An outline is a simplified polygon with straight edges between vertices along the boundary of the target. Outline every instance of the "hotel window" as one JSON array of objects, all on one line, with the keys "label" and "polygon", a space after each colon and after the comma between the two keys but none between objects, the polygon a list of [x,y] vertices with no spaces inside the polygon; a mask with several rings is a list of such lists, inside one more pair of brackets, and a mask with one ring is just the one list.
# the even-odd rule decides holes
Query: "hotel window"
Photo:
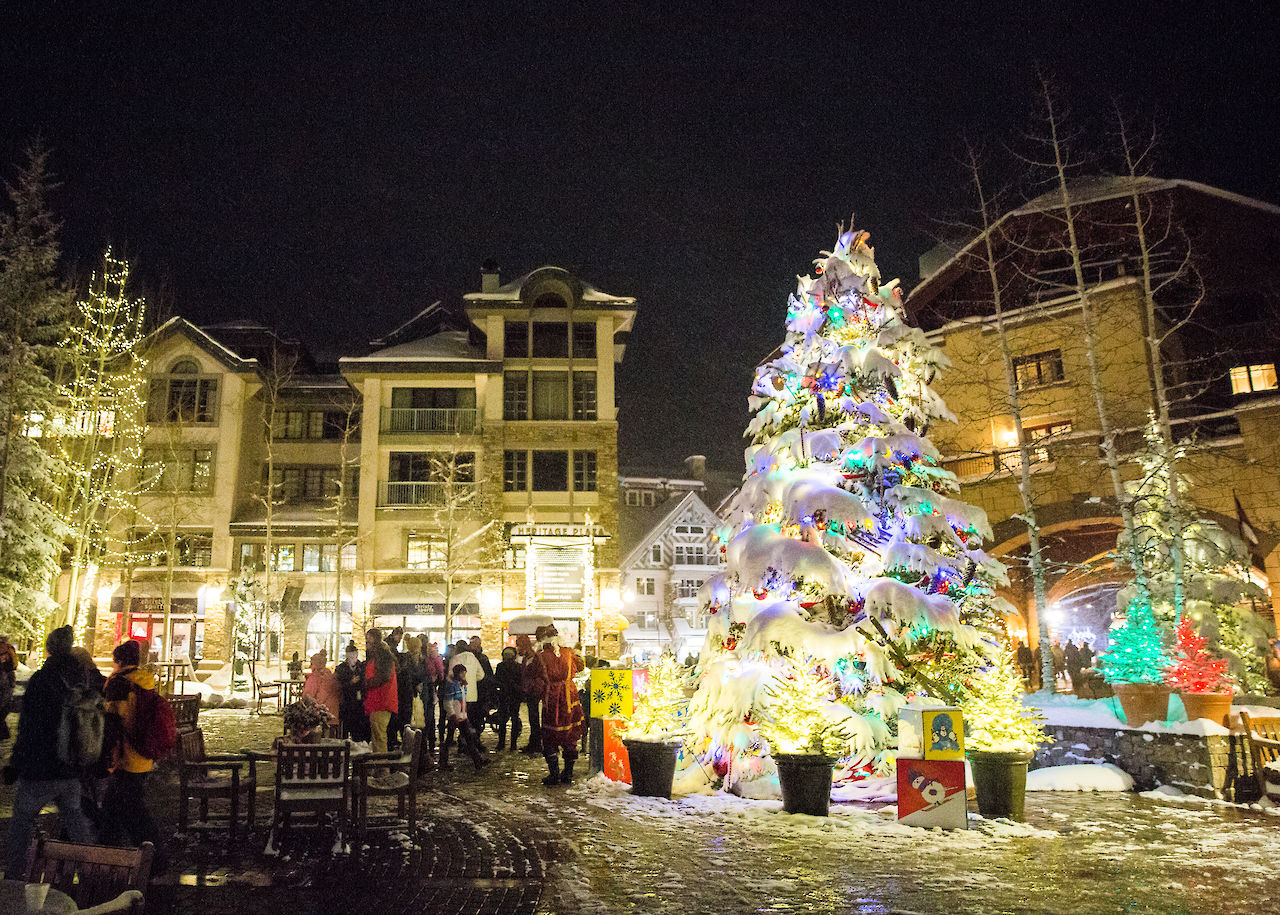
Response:
[{"label": "hotel window", "polygon": [[655,594],[655,579],[652,577],[637,577],[635,589],[637,595],[651,596]]},{"label": "hotel window", "polygon": [[527,420],[529,416],[529,378],[527,372],[504,372],[504,420]]},{"label": "hotel window", "polygon": [[504,454],[504,491],[513,492],[522,492],[528,490],[528,457],[527,452],[520,450],[506,450]]},{"label": "hotel window", "polygon": [[595,451],[575,451],[573,459],[574,467],[574,492],[597,492],[597,456]]},{"label": "hotel window", "polygon": [[335,572],[338,556],[337,544],[303,543],[303,572]]},{"label": "hotel window", "polygon": [[663,562],[663,549],[661,543],[654,543],[651,548],[651,561],[654,562],[659,563]]},{"label": "hotel window", "polygon": [[147,447],[143,452],[144,476],[150,489],[194,493],[209,493],[212,488],[212,449],[171,448],[163,447]]},{"label": "hotel window", "polygon": [[678,565],[703,565],[705,561],[705,547],[701,544],[677,544],[674,548],[674,563]]},{"label": "hotel window", "polygon": [[1277,389],[1277,373],[1275,363],[1232,367],[1230,374],[1233,394],[1239,394],[1273,390]]},{"label": "hotel window", "polygon": [[284,571],[289,572],[296,571],[296,544],[282,544],[274,546],[272,567],[276,571]]},{"label": "hotel window", "polygon": [[529,325],[525,322],[507,321],[504,327],[504,358],[527,358],[529,354]]},{"label": "hotel window", "polygon": [[199,377],[199,365],[193,359],[182,359],[175,363],[167,376],[153,377],[150,382],[148,398],[147,416],[148,422],[191,423],[214,423],[217,403],[217,378]]},{"label": "hotel window", "polygon": [[562,322],[533,322],[532,327],[532,343],[531,350],[533,358],[565,358],[569,357],[568,325]]},{"label": "hotel window", "polygon": [[579,372],[575,371],[572,378],[573,388],[573,420],[593,421],[597,419],[597,380],[595,372]]},{"label": "hotel window", "polygon": [[549,492],[547,491],[564,492],[568,490],[568,451],[532,451],[532,491]]},{"label": "hotel window", "polygon": [[592,323],[574,323],[572,327],[573,347],[573,358],[578,359],[595,359],[597,355],[596,340],[596,325]]},{"label": "hotel window", "polygon": [[532,375],[532,419],[537,420],[563,420],[568,418],[568,372],[554,372],[534,371]]},{"label": "hotel window", "polygon": [[1063,364],[1060,349],[1014,358],[1014,369],[1016,384],[1019,390],[1043,386],[1059,382],[1064,379]]},{"label": "hotel window", "polygon": [[243,570],[265,571],[264,554],[264,544],[252,542],[242,542],[240,546],[240,557],[239,568]]},{"label": "hotel window", "polygon": [[343,546],[340,551],[340,557],[341,567],[343,571],[348,571],[356,569],[357,555],[356,544],[350,543]]},{"label": "hotel window", "polygon": [[699,590],[701,586],[701,582],[695,579],[680,579],[678,586],[678,590],[677,597],[683,599],[692,598],[696,598]]},{"label": "hotel window", "polygon": [[407,536],[406,563],[408,569],[438,571],[447,568],[447,545],[445,539],[439,536],[412,533]]},{"label": "hotel window", "polygon": [[304,438],[305,419],[306,414],[300,410],[278,410],[274,412],[272,419],[272,435],[274,439],[293,440],[299,440]]},{"label": "hotel window", "polygon": [[625,504],[631,506],[650,507],[656,504],[656,494],[651,490],[646,490],[628,489],[625,494]]}]

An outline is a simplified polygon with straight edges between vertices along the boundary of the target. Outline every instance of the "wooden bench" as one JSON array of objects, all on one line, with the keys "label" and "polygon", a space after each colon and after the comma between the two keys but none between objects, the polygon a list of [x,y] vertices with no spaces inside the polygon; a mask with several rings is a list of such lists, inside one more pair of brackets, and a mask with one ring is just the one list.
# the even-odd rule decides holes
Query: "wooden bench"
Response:
[{"label": "wooden bench", "polygon": [[1266,775],[1264,767],[1269,763],[1280,759],[1280,717],[1253,718],[1246,712],[1240,711],[1240,719],[1248,737],[1252,767],[1262,796],[1267,797]]}]

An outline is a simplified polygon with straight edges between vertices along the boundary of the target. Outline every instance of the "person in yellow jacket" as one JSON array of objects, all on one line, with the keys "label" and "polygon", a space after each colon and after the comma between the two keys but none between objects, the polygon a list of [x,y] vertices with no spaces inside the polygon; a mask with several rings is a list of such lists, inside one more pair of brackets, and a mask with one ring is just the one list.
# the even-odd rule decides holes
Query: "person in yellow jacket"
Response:
[{"label": "person in yellow jacket", "polygon": [[127,735],[134,733],[138,690],[154,690],[157,682],[153,674],[139,667],[140,647],[136,641],[125,641],[113,650],[114,670],[103,689],[107,714],[116,717],[120,726],[107,730],[118,735],[112,757],[111,773],[102,804],[102,839],[104,844],[138,846],[149,840],[156,847],[153,870],[164,870],[165,859],[158,829],[146,803],[146,776],[154,767],[154,761],[141,754]]}]

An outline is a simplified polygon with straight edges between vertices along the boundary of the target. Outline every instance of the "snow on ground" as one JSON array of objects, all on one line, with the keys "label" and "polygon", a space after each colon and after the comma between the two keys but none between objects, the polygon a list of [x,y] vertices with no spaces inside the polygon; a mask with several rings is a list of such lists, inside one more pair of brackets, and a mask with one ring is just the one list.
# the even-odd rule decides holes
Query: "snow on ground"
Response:
[{"label": "snow on ground", "polygon": [[781,800],[760,800],[741,797],[724,791],[677,796],[671,800],[631,795],[629,786],[598,775],[571,791],[589,805],[612,812],[639,824],[689,817],[700,823],[784,833],[789,837],[836,838],[845,833],[862,844],[871,839],[881,840],[887,845],[902,843],[927,843],[950,847],[978,848],[1022,838],[1053,838],[1059,833],[1002,819],[988,820],[970,813],[970,829],[963,831],[918,828],[897,823],[895,806],[887,805],[874,810],[848,803],[833,803],[827,818],[784,813]]},{"label": "snow on ground", "polygon": [[1125,730],[1137,730],[1143,732],[1194,735],[1199,736],[1226,735],[1230,732],[1224,727],[1206,719],[1198,719],[1188,722],[1181,700],[1176,693],[1170,696],[1167,721],[1148,723],[1139,728],[1132,728],[1125,723],[1121,706],[1115,697],[1100,699],[1083,699],[1067,694],[1032,693],[1023,696],[1023,705],[1040,710],[1049,725]]},{"label": "snow on ground", "polygon": [[1133,789],[1134,782],[1131,776],[1113,764],[1077,764],[1047,767],[1028,772],[1026,791],[1128,791]]}]

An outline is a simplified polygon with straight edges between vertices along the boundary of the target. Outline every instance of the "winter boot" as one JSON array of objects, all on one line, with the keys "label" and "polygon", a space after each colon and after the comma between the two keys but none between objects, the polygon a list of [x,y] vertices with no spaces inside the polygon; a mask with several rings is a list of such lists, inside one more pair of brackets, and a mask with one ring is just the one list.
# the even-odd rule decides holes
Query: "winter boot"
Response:
[{"label": "winter boot", "polygon": [[449,762],[449,753],[450,747],[449,743],[445,742],[441,744],[439,760],[437,767],[440,771],[451,771],[452,767]]},{"label": "winter boot", "polygon": [[559,755],[547,754],[543,757],[546,759],[549,771],[549,775],[543,779],[543,784],[548,787],[560,784],[560,774]]},{"label": "winter boot", "polygon": [[571,757],[566,755],[564,761],[564,768],[560,778],[560,784],[572,784],[573,772],[576,761],[576,756]]},{"label": "winter boot", "polygon": [[[507,727],[506,723],[502,723],[498,727],[499,740],[495,752],[501,752],[505,749],[506,743],[506,739]],[[513,736],[513,746],[515,742],[514,735]]]},{"label": "winter boot", "polygon": [[510,747],[512,751],[516,750],[522,731],[523,726],[517,710],[511,724],[511,740]]}]

